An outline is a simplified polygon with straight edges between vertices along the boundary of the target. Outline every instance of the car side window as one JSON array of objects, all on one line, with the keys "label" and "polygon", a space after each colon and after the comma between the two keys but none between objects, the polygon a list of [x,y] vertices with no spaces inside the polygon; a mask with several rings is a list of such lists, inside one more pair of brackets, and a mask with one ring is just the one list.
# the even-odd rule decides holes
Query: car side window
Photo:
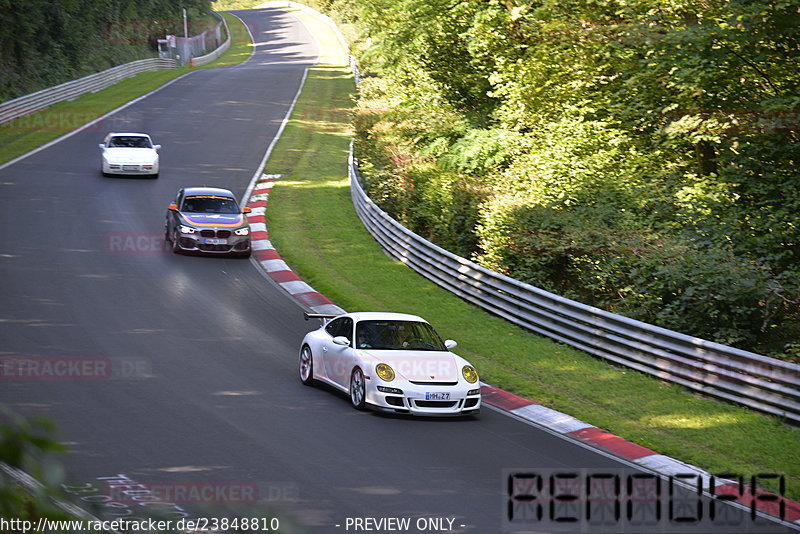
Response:
[{"label": "car side window", "polygon": [[341,319],[334,319],[328,323],[325,327],[326,332],[332,337],[336,337],[338,331],[341,323]]},{"label": "car side window", "polygon": [[339,335],[346,337],[352,347],[353,331],[353,321],[350,317],[342,318],[342,323],[341,330]]},{"label": "car side window", "polygon": [[344,336],[352,343],[353,322],[351,318],[347,317],[343,317],[341,318],[335,319],[328,324],[325,329],[331,337]]}]

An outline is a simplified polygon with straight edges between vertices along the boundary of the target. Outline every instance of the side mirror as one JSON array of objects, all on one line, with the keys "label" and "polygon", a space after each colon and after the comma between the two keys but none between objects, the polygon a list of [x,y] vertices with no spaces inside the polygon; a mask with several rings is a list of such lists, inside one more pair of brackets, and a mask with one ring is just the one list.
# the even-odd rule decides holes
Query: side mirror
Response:
[{"label": "side mirror", "polygon": [[247,214],[252,212],[252,209],[249,207],[244,207],[242,211],[242,213]]},{"label": "side mirror", "polygon": [[447,339],[449,340],[445,340],[444,343],[445,347],[449,350],[454,348],[457,346],[457,342],[453,340]]},{"label": "side mirror", "polygon": [[162,149],[160,148],[163,147],[159,144],[155,144],[154,146],[153,144],[153,148],[156,150]]},{"label": "side mirror", "polygon": [[97,146],[101,149],[104,149],[105,148],[105,144],[101,143]]},{"label": "side mirror", "polygon": [[344,336],[337,336],[332,339],[334,344],[342,346],[348,346],[350,345],[350,341]]},{"label": "side mirror", "polygon": [[168,205],[168,210],[175,211],[179,210],[178,209],[178,205],[173,203]]}]

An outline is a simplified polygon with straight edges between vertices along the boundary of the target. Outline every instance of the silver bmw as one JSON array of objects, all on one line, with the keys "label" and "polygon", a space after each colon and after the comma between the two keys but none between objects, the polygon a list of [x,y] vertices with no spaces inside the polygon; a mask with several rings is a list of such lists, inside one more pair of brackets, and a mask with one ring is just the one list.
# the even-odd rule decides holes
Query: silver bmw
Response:
[{"label": "silver bmw", "polygon": [[179,190],[174,202],[168,206],[165,224],[165,238],[171,245],[174,253],[192,253],[225,254],[247,256],[251,255],[251,231],[245,215],[251,211],[248,207],[240,208],[232,192],[226,189],[207,187],[191,187]]}]

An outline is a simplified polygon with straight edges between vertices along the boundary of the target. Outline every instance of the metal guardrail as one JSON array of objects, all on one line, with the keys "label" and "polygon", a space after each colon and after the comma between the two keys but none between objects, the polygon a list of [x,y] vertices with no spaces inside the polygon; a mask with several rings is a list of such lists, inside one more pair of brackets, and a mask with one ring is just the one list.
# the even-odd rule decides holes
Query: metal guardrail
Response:
[{"label": "metal guardrail", "polygon": [[216,27],[223,26],[227,36],[226,40],[213,51],[204,55],[190,58],[189,62],[192,67],[202,66],[210,63],[217,59],[226,51],[227,51],[231,44],[231,37],[228,25],[224,17],[213,11],[211,15],[220,20],[220,24]]},{"label": "metal guardrail", "polygon": [[533,332],[553,339],[620,365],[678,384],[699,393],[743,405],[762,412],[780,417],[793,424],[800,424],[800,365],[794,364],[671,331],[573,301],[497,273],[451,253],[409,231],[379,208],[364,192],[351,142],[349,169],[352,199],[359,217],[389,256],[404,263],[422,275],[467,301]]},{"label": "metal guardrail", "polygon": [[118,66],[68,82],[4,102],[0,106],[0,124],[46,108],[60,102],[72,100],[83,94],[102,90],[126,78],[145,72],[162,69],[175,68],[177,64],[176,60],[157,58],[150,58],[136,61]]}]

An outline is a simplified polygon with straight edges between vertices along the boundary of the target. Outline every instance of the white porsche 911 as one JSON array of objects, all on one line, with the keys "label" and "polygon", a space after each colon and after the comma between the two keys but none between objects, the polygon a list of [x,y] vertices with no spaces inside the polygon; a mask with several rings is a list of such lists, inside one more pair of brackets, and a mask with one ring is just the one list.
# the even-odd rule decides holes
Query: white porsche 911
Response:
[{"label": "white porsche 911", "polygon": [[480,412],[481,392],[477,371],[468,361],[449,351],[457,345],[453,340],[443,341],[428,322],[415,315],[378,312],[360,312],[339,315],[317,314],[305,314],[306,319],[317,318],[325,320],[321,327],[305,335],[300,348],[299,371],[301,381],[308,386],[319,381],[349,394],[352,405],[360,410],[370,407],[378,410],[416,415],[435,416],[471,415]]},{"label": "white porsche 911", "polygon": [[162,145],[153,144],[149,134],[139,133],[117,133],[113,132],[108,134],[99,146],[102,151],[101,162],[101,170],[104,177],[111,174],[128,175],[146,175],[157,179],[159,172],[159,156],[158,151]]}]

